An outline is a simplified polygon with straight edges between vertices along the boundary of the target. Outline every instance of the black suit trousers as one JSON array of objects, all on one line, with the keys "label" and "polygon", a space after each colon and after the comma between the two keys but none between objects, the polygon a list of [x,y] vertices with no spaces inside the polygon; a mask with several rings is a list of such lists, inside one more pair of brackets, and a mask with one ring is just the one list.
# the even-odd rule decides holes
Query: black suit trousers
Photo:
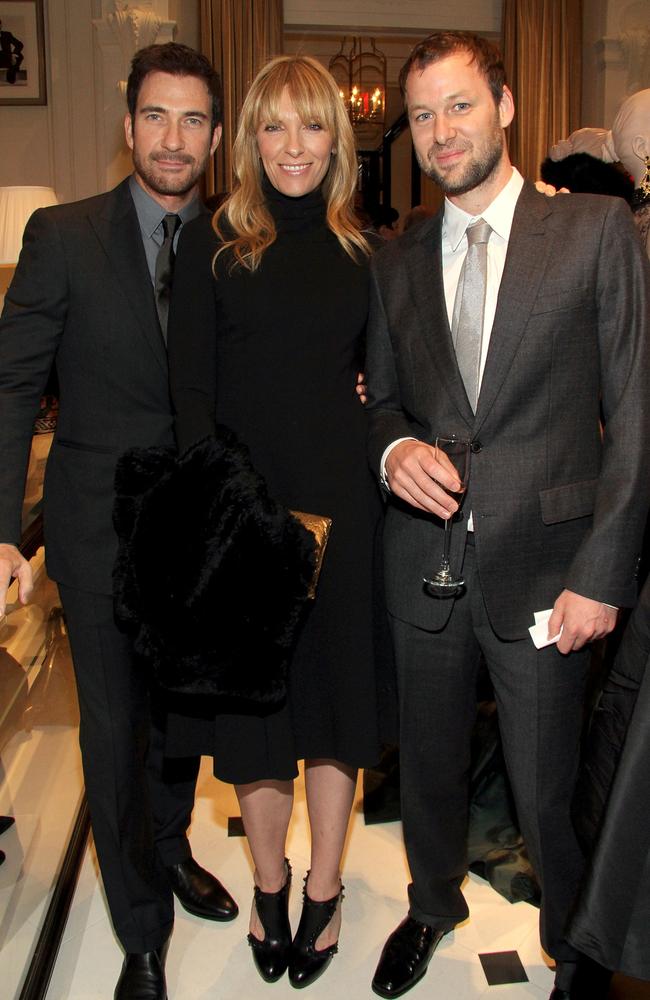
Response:
[{"label": "black suit trousers", "polygon": [[537,651],[531,640],[501,641],[490,626],[475,564],[475,549],[468,543],[465,553],[465,592],[456,600],[446,627],[433,633],[392,618],[399,684],[401,793],[404,834],[412,881],[409,887],[410,913],[415,919],[446,931],[469,915],[460,887],[467,870],[466,850],[471,732],[476,714],[476,682],[481,653],[485,658],[494,688],[504,753],[522,832],[542,889],[541,940],[546,951],[558,962],[572,962],[576,956],[563,935],[584,864],[570,821],[570,803],[576,779],[583,722],[583,708],[589,664],[588,650],[562,656],[553,645]]},{"label": "black suit trousers", "polygon": [[164,733],[153,723],[150,690],[144,666],[136,662],[129,639],[115,626],[112,598],[59,585],[72,651],[80,709],[80,741],[85,783],[97,856],[115,931],[126,952],[144,952],[158,947],[168,938],[173,922],[173,896],[163,868],[191,856],[186,834],[192,811],[199,758],[170,762],[173,773],[167,774],[163,757]]}]

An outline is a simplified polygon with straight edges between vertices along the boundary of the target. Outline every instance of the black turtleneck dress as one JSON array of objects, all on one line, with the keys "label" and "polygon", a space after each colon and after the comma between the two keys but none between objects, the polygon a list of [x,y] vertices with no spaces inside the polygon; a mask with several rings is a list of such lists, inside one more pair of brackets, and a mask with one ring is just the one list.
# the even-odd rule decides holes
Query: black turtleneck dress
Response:
[{"label": "black turtleneck dress", "polygon": [[299,758],[332,758],[360,768],[375,763],[379,755],[373,615],[373,544],[381,503],[367,464],[365,414],[355,392],[356,375],[362,368],[368,293],[368,262],[354,263],[325,224],[325,207],[319,190],[300,198],[288,198],[271,188],[266,196],[277,227],[277,240],[267,249],[257,272],[229,268],[231,258],[221,254],[212,275],[212,261],[218,243],[209,218],[200,217],[183,228],[175,268],[169,335],[170,372],[179,446],[182,450],[213,431],[215,420],[233,429],[250,450],[253,464],[266,480],[272,496],[290,508],[331,516],[333,524],[315,599],[311,605],[290,665],[287,704],[271,713],[216,711],[211,718],[192,724],[173,716],[169,720],[168,751],[171,755],[213,754],[215,775],[235,784],[270,778],[294,778]]}]

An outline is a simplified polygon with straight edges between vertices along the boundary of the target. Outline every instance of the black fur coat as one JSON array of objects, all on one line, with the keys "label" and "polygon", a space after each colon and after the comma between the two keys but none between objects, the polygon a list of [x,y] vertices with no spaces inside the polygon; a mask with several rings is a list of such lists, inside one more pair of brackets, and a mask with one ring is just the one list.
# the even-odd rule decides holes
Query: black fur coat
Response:
[{"label": "black fur coat", "polygon": [[252,467],[248,451],[227,428],[219,428],[217,436],[197,443],[180,457],[163,449],[131,449],[117,463],[114,523],[120,542],[114,573],[116,616],[122,628],[133,636],[136,652],[150,661],[160,684],[168,690],[192,694],[224,695],[270,705],[284,699],[286,669],[305,603],[314,565],[314,537],[283,507],[269,496],[265,481]]}]

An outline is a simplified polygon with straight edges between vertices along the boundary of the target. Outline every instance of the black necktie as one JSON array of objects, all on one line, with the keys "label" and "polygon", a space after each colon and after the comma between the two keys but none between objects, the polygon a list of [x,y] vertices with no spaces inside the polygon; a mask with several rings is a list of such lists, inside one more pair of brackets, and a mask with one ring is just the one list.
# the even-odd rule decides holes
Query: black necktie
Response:
[{"label": "black necktie", "polygon": [[164,238],[156,259],[155,274],[155,291],[156,305],[163,337],[166,343],[170,292],[175,254],[173,247],[174,237],[181,223],[180,217],[176,214],[168,214],[163,217]]}]

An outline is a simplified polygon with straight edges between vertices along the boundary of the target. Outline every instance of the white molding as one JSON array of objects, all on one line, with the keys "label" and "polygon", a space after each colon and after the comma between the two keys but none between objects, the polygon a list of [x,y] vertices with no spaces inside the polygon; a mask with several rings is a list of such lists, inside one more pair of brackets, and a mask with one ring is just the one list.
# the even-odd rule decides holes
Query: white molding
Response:
[{"label": "white molding", "polygon": [[358,30],[358,25],[364,25],[364,33],[378,34],[380,30],[405,30],[421,34],[440,29],[462,29],[482,32],[499,33],[501,29],[502,11],[502,0],[466,0],[460,5],[457,0],[439,0],[434,4],[427,0],[357,0],[352,4],[347,0],[284,0],[284,16],[285,28],[312,30],[315,25],[341,29],[343,33]]},{"label": "white molding", "polygon": [[50,86],[48,104],[49,153],[52,182],[60,201],[76,200],[97,192],[97,152],[96,143],[97,125],[93,94],[86,82],[93,78],[94,64],[91,18],[93,5],[92,0],[49,0],[47,7],[47,30]]},{"label": "white molding", "polygon": [[169,19],[168,0],[143,0],[133,3],[122,0],[102,0],[102,17],[93,20],[96,47],[98,52],[95,80],[96,117],[100,125],[97,138],[98,161],[104,165],[99,189],[104,190],[117,184],[131,170],[131,157],[124,143],[123,122],[126,110],[124,98],[131,60],[135,52],[146,45],[173,41],[177,22]]}]

